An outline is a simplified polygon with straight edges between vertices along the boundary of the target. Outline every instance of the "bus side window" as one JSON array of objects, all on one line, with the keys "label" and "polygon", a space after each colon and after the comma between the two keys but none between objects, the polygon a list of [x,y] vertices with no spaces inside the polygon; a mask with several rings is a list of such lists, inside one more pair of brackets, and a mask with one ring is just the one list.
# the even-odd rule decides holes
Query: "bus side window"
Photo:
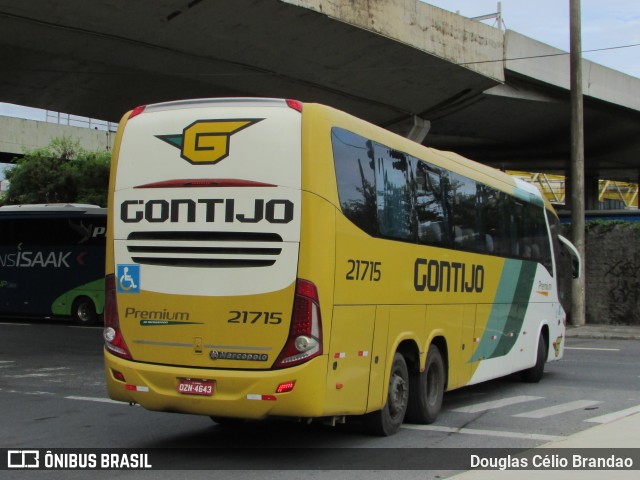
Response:
[{"label": "bus side window", "polygon": [[528,203],[524,203],[520,205],[520,213],[518,219],[518,234],[521,241],[520,257],[526,259],[535,261],[541,263],[552,275],[553,272],[549,239],[544,215],[544,207]]},{"label": "bus side window", "polygon": [[346,217],[357,226],[371,236],[377,236],[376,201],[375,180],[372,145],[370,141],[360,136],[345,130],[333,127],[331,134],[335,169],[341,208]]},{"label": "bus side window", "polygon": [[523,206],[521,202],[515,199],[510,197],[507,202],[508,212],[507,235],[509,246],[508,255],[517,258],[526,258],[527,252],[523,251],[522,245],[520,243],[519,239],[522,234],[523,225],[522,218],[522,210]]},{"label": "bus side window", "polygon": [[449,241],[447,231],[443,206],[443,200],[440,174],[424,163],[416,160],[414,178],[415,176],[414,201],[414,205],[417,227],[417,239],[418,243],[430,245],[446,245]]},{"label": "bus side window", "polygon": [[549,237],[545,220],[544,207],[531,204],[528,206],[530,214],[531,228],[531,237],[532,247],[534,254],[534,259],[543,265],[552,276],[553,274],[553,269],[551,256],[551,252],[549,244]]},{"label": "bus side window", "polygon": [[410,187],[411,162],[412,158],[405,154],[376,143],[374,149],[376,168],[377,209],[379,231],[382,237],[391,238],[407,241],[415,241],[415,231],[412,212],[412,201]]},{"label": "bus side window", "polygon": [[478,219],[478,211],[476,199],[477,195],[477,185],[475,181],[458,174],[450,173],[449,196],[451,204],[453,230],[453,247],[464,250],[483,252],[485,247],[485,239],[481,234]]},{"label": "bus side window", "polygon": [[503,210],[501,207],[501,192],[493,188],[484,185],[479,195],[481,199],[480,212],[483,229],[481,232],[485,238],[486,253],[497,255],[503,255],[504,236],[503,232],[504,228],[504,222],[502,218]]}]

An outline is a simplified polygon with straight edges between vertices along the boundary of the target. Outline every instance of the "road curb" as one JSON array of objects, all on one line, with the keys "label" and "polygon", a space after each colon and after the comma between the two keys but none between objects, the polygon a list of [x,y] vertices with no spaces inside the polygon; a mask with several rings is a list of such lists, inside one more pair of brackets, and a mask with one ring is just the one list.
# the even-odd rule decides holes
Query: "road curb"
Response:
[{"label": "road curb", "polygon": [[640,326],[599,325],[586,325],[582,326],[568,326],[566,330],[566,336],[569,338],[596,339],[625,340],[640,340]]}]

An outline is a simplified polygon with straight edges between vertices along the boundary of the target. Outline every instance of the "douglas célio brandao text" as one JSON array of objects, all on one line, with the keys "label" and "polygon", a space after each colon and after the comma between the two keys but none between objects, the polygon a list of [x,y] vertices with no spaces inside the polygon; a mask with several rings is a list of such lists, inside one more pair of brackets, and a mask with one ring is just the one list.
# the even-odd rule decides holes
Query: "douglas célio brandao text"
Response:
[{"label": "douglas c\u00e9lio brandao text", "polygon": [[470,455],[470,466],[474,469],[487,469],[508,470],[515,469],[532,470],[539,469],[543,470],[578,469],[631,469],[635,467],[633,458],[610,454],[599,456],[591,454],[570,453],[564,454],[534,454],[530,453],[526,456],[515,456],[509,455],[501,457],[482,456],[475,454]]}]

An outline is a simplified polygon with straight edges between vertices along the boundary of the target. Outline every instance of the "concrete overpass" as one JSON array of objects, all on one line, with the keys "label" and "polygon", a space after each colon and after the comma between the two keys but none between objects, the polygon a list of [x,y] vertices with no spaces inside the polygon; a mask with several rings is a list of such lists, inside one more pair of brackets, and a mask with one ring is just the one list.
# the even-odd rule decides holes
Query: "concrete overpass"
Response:
[{"label": "concrete overpass", "polygon": [[[506,32],[414,0],[235,0],[213,2],[200,0],[106,0],[97,3],[78,0],[34,0],[0,4],[0,61],[7,73],[0,78],[0,100],[115,121],[123,112],[139,104],[191,97],[232,96],[274,96],[327,103],[406,135],[417,119],[431,128],[423,144],[453,151],[500,168],[565,173],[569,164],[569,58],[562,52],[512,31]],[[637,181],[640,170],[640,80],[585,61],[585,124],[587,176]]]},{"label": "concrete overpass", "polygon": [[22,119],[0,116],[0,162],[10,162],[13,158],[22,156],[25,149],[31,150],[46,147],[52,138],[69,137],[78,141],[81,147],[88,151],[99,150],[111,150],[115,139],[115,132],[75,126],[63,125],[48,122]]}]

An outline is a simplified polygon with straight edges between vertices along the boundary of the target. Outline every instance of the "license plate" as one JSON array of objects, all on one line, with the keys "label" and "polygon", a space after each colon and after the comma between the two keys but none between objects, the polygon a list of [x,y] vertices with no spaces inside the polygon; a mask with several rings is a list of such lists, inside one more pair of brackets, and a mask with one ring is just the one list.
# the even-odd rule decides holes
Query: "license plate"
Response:
[{"label": "license plate", "polygon": [[177,389],[178,393],[189,395],[193,395],[212,396],[214,392],[215,386],[215,381],[211,380],[178,379],[179,381]]}]

